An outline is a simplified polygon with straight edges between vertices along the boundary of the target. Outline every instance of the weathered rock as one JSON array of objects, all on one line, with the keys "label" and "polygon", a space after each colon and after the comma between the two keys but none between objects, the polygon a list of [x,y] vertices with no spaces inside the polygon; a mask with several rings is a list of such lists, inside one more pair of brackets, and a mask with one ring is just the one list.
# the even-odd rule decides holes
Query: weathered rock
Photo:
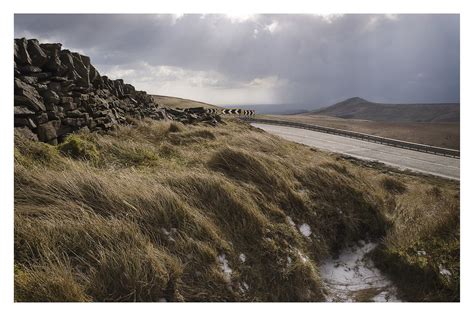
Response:
[{"label": "weathered rock", "polygon": [[62,123],[59,129],[58,129],[56,133],[57,133],[58,137],[60,137],[60,138],[69,134],[78,129],[75,127],[63,124]]},{"label": "weathered rock", "polygon": [[68,50],[63,50],[59,52],[59,58],[60,60],[62,65],[64,65],[67,69],[72,71],[75,68],[74,63],[73,57],[70,51]]},{"label": "weathered rock", "polygon": [[52,55],[55,53],[59,53],[61,50],[62,44],[58,43],[43,43],[39,45],[43,50],[51,55]]},{"label": "weathered rock", "polygon": [[46,123],[38,126],[37,132],[39,140],[44,142],[48,142],[53,141],[57,138],[56,128],[57,124],[56,121],[50,121]]},{"label": "weathered rock", "polygon": [[35,77],[39,80],[45,80],[51,77],[52,75],[52,73],[50,72],[41,72],[37,73],[31,73],[30,75]]},{"label": "weathered rock", "polygon": [[80,117],[72,118],[74,117],[67,117],[61,120],[62,124],[75,127],[78,127],[87,125],[88,120],[84,118]]},{"label": "weathered rock", "polygon": [[[85,93],[89,92],[89,87],[82,85],[84,86],[73,85],[71,89],[71,90],[75,92],[82,93],[82,94]],[[81,79],[80,78],[75,81],[80,82]]]},{"label": "weathered rock", "polygon": [[59,93],[59,92],[63,91],[63,88],[60,82],[51,82],[47,84],[48,89],[49,89],[57,93]]},{"label": "weathered rock", "polygon": [[67,77],[58,76],[54,76],[50,78],[51,81],[58,82],[64,82],[68,81]]},{"label": "weathered rock", "polygon": [[26,65],[24,66],[18,67],[19,72],[22,74],[27,75],[31,75],[36,76],[35,74],[43,72],[41,71],[43,70],[39,67],[31,65]]},{"label": "weathered rock", "polygon": [[192,108],[188,108],[187,111],[191,113],[200,113],[198,114],[206,113],[206,109],[205,111],[204,107],[196,107]]},{"label": "weathered rock", "polygon": [[60,97],[62,98],[60,100],[61,104],[70,103],[74,102],[74,98],[72,97]]},{"label": "weathered rock", "polygon": [[74,110],[70,111],[67,111],[66,114],[67,117],[75,118],[84,117],[84,114],[86,113],[81,112],[78,110]]},{"label": "weathered rock", "polygon": [[76,53],[72,53],[73,58],[75,66],[75,71],[79,74],[79,78],[77,79],[77,83],[80,87],[84,87],[89,88],[90,84],[89,77],[89,69],[90,61],[89,57],[84,56]]},{"label": "weathered rock", "polygon": [[42,113],[36,116],[35,121],[37,125],[42,124],[48,122],[49,118],[47,113],[45,112]]},{"label": "weathered rock", "polygon": [[67,77],[75,82],[78,87],[89,88],[90,84],[89,77],[89,70],[88,66],[90,63],[90,59],[77,53],[72,53],[68,50],[64,50],[60,52],[59,57],[61,63],[67,70]]},{"label": "weathered rock", "polygon": [[38,138],[36,134],[32,132],[30,128],[26,127],[15,127],[14,130],[14,134],[15,136],[19,135],[23,137],[32,141],[38,141]]},{"label": "weathered rock", "polygon": [[179,109],[168,109],[168,112],[173,115],[182,116],[183,116],[185,112],[183,111],[185,110]]},{"label": "weathered rock", "polygon": [[107,110],[103,110],[101,111],[95,111],[93,114],[93,116],[94,118],[103,117],[107,116],[108,112]]},{"label": "weathered rock", "polygon": [[74,103],[72,102],[66,102],[62,103],[62,105],[65,111],[71,111],[76,109],[77,107],[78,106]]},{"label": "weathered rock", "polygon": [[36,128],[37,127],[36,125],[31,118],[27,117],[15,116],[14,119],[14,126],[17,127],[25,127],[25,126],[31,129],[32,130]]},{"label": "weathered rock", "polygon": [[48,90],[48,86],[46,84],[42,84],[38,83],[33,86],[36,88],[36,89],[40,94],[45,91]]},{"label": "weathered rock", "polygon": [[48,120],[57,120],[61,119],[60,115],[55,111],[48,111],[47,113],[46,111],[48,118]]},{"label": "weathered rock", "polygon": [[59,104],[61,99],[60,98],[56,92],[52,90],[47,90],[41,93],[42,98],[43,96],[44,103],[49,104],[55,104],[55,105]]},{"label": "weathered rock", "polygon": [[45,63],[44,69],[58,75],[62,75],[66,73],[67,68],[63,66],[62,67],[61,61],[59,57],[59,51],[53,51],[55,52],[51,53],[50,57],[46,64]]},{"label": "weathered rock", "polygon": [[43,67],[46,63],[48,61],[48,57],[40,46],[38,41],[34,39],[30,40],[28,40],[27,49],[33,65],[39,67]]},{"label": "weathered rock", "polygon": [[46,109],[41,97],[33,86],[23,82],[19,79],[15,78],[14,90],[15,92],[15,105],[25,105],[29,106],[32,110],[37,111],[45,111]]},{"label": "weathered rock", "polygon": [[91,84],[95,82],[95,81],[100,79],[100,75],[96,68],[91,65],[89,65],[89,80]]},{"label": "weathered rock", "polygon": [[29,76],[18,76],[22,81],[28,84],[32,85],[37,84],[38,80],[38,78],[37,77]]},{"label": "weathered rock", "polygon": [[130,95],[135,93],[135,88],[130,84],[124,84],[124,85],[123,89],[125,94]]},{"label": "weathered rock", "polygon": [[31,116],[35,114],[35,112],[31,111],[27,106],[21,105],[15,105],[14,108],[14,115],[17,116]]},{"label": "weathered rock", "polygon": [[28,43],[26,39],[22,38],[23,39],[19,39],[15,40],[14,49],[14,59],[16,63],[18,66],[31,65],[32,61],[28,53],[27,47]]},{"label": "weathered rock", "polygon": [[46,104],[45,106],[47,111],[49,111],[58,112],[59,110],[58,106],[54,104]]}]

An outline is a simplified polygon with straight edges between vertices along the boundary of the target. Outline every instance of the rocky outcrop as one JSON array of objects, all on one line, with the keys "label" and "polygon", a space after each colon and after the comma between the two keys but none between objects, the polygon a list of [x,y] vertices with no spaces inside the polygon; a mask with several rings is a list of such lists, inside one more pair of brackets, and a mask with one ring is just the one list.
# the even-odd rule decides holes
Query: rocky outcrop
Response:
[{"label": "rocky outcrop", "polygon": [[14,126],[24,133],[31,134],[30,138],[53,144],[57,144],[68,134],[78,130],[99,131],[105,131],[127,122],[127,117],[142,119],[146,117],[159,120],[177,120],[184,123],[205,122],[214,125],[220,121],[220,117],[215,113],[210,113],[202,108],[182,110],[165,108],[156,103],[150,95],[143,91],[137,91],[131,84],[127,84],[121,79],[113,80],[101,75],[91,63],[89,57],[67,50],[63,50],[61,44],[57,43],[40,44],[36,39],[27,40],[23,38],[14,40]]}]

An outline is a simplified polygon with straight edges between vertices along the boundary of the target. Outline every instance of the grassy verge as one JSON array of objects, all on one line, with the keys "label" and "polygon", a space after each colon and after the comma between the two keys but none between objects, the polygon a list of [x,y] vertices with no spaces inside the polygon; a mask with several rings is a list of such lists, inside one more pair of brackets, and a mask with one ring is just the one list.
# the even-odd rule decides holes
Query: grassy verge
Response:
[{"label": "grassy verge", "polygon": [[[399,267],[391,270],[396,278],[409,268],[404,250],[422,243],[437,279],[450,273],[438,287],[419,292],[418,301],[435,297],[441,300],[459,299],[459,248],[451,247],[456,241],[459,246],[459,188],[457,183],[429,177],[420,177],[362,166],[341,157],[282,140],[247,125],[230,120],[218,127],[194,126],[144,120],[121,128],[107,135],[89,134],[72,135],[58,146],[31,142],[16,135],[15,140],[15,300],[21,301],[324,301],[324,286],[320,280],[318,266],[321,261],[351,241],[363,238],[383,239],[378,262]],[[444,245],[449,245],[450,252],[444,252]]]},{"label": "grassy verge", "polygon": [[429,188],[410,188],[418,195],[401,197],[397,199],[391,214],[394,225],[388,232],[382,244],[373,255],[381,268],[393,275],[398,287],[403,291],[405,300],[414,301],[459,301],[460,271],[459,259],[460,249],[460,234],[459,197],[457,192],[443,190],[436,186]]}]

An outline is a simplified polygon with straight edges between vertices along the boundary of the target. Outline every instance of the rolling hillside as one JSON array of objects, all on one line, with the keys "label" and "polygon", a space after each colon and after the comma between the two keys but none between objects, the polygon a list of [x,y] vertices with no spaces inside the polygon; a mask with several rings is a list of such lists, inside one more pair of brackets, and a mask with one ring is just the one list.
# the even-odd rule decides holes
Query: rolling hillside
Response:
[{"label": "rolling hillside", "polygon": [[[400,299],[414,301],[459,301],[459,183],[428,176],[417,176],[310,148],[278,138],[236,120],[228,119],[218,126],[192,125],[170,122],[131,119],[129,125],[120,125],[113,131],[102,134],[83,131],[69,136],[62,144],[53,145],[33,141],[15,133],[15,301],[149,301],[164,302],[187,301],[325,301],[328,286],[322,278],[322,263],[340,252],[344,247],[357,244],[362,239],[381,243],[374,251],[374,261],[396,282]],[[381,290],[371,288],[372,292],[352,291],[350,300],[369,301]]]},{"label": "rolling hillside", "polygon": [[214,105],[203,102],[192,100],[176,97],[157,95],[152,95],[154,101],[167,107],[178,108],[202,107],[207,108],[218,108],[220,107]]},{"label": "rolling hillside", "polygon": [[309,115],[313,114],[330,116],[348,119],[359,119],[377,121],[402,122],[459,122],[460,118],[460,107],[459,103],[414,104],[387,104],[371,102],[358,97],[354,97],[325,108],[316,110],[308,113]]}]

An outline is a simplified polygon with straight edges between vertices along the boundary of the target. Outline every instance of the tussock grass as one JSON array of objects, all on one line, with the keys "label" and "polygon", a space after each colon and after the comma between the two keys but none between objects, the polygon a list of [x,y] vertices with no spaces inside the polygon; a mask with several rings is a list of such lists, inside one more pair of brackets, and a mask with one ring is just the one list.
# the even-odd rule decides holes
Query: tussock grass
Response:
[{"label": "tussock grass", "polygon": [[32,166],[47,166],[49,167],[59,163],[61,163],[60,155],[56,147],[40,142],[33,142],[27,139],[20,135],[15,134],[15,144],[14,153],[15,165]]},{"label": "tussock grass", "polygon": [[99,158],[99,154],[94,144],[90,142],[85,139],[81,138],[74,134],[72,134],[66,137],[65,141],[58,146],[58,150],[63,154],[71,157],[75,159],[83,159],[91,161],[94,163],[98,162]]},{"label": "tussock grass", "polygon": [[407,188],[405,184],[402,182],[394,178],[390,177],[384,177],[381,181],[381,183],[384,189],[390,193],[399,194],[406,192]]},{"label": "tussock grass", "polygon": [[[451,182],[418,178],[400,173],[395,178],[407,188],[403,194],[387,189],[383,184],[388,178],[378,170],[360,166],[331,154],[313,151],[303,146],[287,142],[244,124],[230,120],[221,127],[187,126],[172,122],[137,121],[131,119],[130,124],[107,134],[77,134],[69,136],[64,143],[57,146],[31,142],[17,135],[15,139],[15,300],[23,301],[324,301],[324,286],[319,277],[318,264],[327,257],[334,254],[347,243],[360,239],[384,240],[377,254],[379,265],[397,265],[391,272],[396,277],[421,264],[414,261],[410,251],[421,245],[430,251],[430,261],[424,267],[439,281],[434,289],[416,291],[418,300],[433,298],[451,300],[459,298],[458,279],[459,263],[459,224],[458,185]],[[298,228],[305,223],[311,228],[311,234],[305,237]],[[448,279],[441,273],[440,264],[453,275]],[[428,289],[432,279],[424,278],[421,283]]]},{"label": "tussock grass", "polygon": [[405,292],[404,299],[412,301],[459,301],[460,271],[459,259],[460,251],[460,231],[459,200],[456,191],[442,190],[438,187],[427,189],[412,186],[409,190],[412,194],[398,198],[392,215],[394,224],[384,239],[382,246],[375,252],[375,257],[382,268],[394,275],[399,287]]},{"label": "tussock grass", "polygon": [[15,266],[15,300],[20,301],[39,302],[48,301],[89,302],[92,298],[86,294],[83,289],[78,283],[72,272],[72,268],[67,262],[50,262],[46,265],[38,265],[33,268],[29,267],[25,267],[21,269]]}]

